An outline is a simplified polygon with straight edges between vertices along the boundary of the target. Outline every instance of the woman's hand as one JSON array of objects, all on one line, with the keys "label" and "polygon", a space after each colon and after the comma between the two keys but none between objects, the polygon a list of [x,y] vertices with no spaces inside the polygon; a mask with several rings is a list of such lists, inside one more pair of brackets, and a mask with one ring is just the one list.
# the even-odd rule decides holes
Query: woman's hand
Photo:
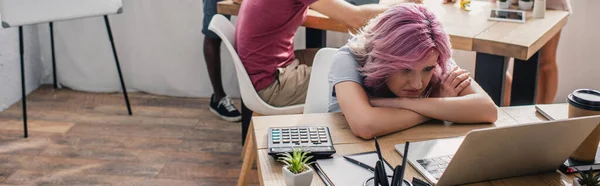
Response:
[{"label": "woman's hand", "polygon": [[461,91],[463,91],[465,88],[469,86],[472,80],[469,76],[471,74],[466,71],[466,70],[458,68],[456,65],[449,73],[447,73],[443,79],[439,89],[439,97],[457,97]]}]

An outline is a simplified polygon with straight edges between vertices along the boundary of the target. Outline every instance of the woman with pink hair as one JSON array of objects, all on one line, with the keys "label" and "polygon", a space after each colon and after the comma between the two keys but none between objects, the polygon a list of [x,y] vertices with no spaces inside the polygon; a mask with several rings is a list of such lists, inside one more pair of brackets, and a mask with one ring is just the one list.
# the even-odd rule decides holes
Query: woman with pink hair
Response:
[{"label": "woman with pink hair", "polygon": [[362,138],[367,139],[405,129],[432,119],[463,123],[495,122],[497,118],[497,108],[485,91],[469,77],[469,73],[457,67],[451,58],[451,47],[448,34],[444,32],[441,24],[434,14],[421,5],[410,3],[406,3],[392,7],[372,20],[335,55],[329,76],[331,91],[328,112],[343,112],[354,134]]}]

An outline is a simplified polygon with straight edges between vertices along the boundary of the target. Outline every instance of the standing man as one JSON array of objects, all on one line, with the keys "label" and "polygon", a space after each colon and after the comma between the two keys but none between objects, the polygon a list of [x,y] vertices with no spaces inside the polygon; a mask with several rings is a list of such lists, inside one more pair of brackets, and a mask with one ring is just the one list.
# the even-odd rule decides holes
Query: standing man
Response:
[{"label": "standing man", "polygon": [[[214,92],[210,99],[210,111],[214,113],[224,120],[229,121],[236,122],[241,120],[241,115],[240,113],[233,104],[232,100],[225,94],[222,83],[221,76],[221,64],[220,51],[221,39],[213,32],[208,29],[208,26],[213,17],[217,12],[217,2],[221,0],[203,0],[203,11],[204,15],[202,32],[205,36],[203,46],[203,50],[209,76]],[[229,19],[231,16],[225,16]],[[235,2],[240,2],[240,0]]]}]

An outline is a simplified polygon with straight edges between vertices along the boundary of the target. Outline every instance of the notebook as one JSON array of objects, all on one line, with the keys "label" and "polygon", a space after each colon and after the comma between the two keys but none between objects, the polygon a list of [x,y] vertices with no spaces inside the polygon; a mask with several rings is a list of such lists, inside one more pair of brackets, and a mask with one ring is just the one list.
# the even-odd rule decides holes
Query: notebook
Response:
[{"label": "notebook", "polygon": [[542,115],[547,119],[550,120],[567,119],[568,117],[568,108],[567,103],[562,103],[564,104],[539,104],[535,105],[536,111]]},{"label": "notebook", "polygon": [[[374,176],[374,173],[347,160],[342,156],[334,156],[327,159],[318,159],[315,163],[315,170],[326,185],[335,186],[362,186],[364,181]],[[375,168],[376,163],[379,159],[376,151],[366,152],[356,154],[344,155],[348,157]],[[386,160],[386,173],[391,176],[393,175],[393,170],[391,165]]]}]

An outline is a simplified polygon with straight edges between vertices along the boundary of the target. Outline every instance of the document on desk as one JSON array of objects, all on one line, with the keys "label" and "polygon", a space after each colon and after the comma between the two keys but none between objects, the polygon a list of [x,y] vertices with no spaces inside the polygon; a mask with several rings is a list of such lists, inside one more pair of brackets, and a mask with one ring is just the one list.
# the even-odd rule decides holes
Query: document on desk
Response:
[{"label": "document on desk", "polygon": [[[332,158],[324,159],[318,159],[315,164],[324,176],[327,177],[327,180],[322,180],[326,183],[337,186],[362,186],[364,181],[374,176],[374,173],[369,170],[347,160],[342,156],[333,156]],[[376,152],[368,152],[364,153],[349,155],[345,155],[348,157],[358,161],[371,167],[375,167],[376,163],[379,159]],[[386,161],[386,173],[391,176],[393,174],[393,170],[390,165]]]},{"label": "document on desk", "polygon": [[568,117],[568,103],[565,103],[561,104],[539,104],[535,105],[536,111],[546,118],[546,119],[551,120],[567,119]]}]

